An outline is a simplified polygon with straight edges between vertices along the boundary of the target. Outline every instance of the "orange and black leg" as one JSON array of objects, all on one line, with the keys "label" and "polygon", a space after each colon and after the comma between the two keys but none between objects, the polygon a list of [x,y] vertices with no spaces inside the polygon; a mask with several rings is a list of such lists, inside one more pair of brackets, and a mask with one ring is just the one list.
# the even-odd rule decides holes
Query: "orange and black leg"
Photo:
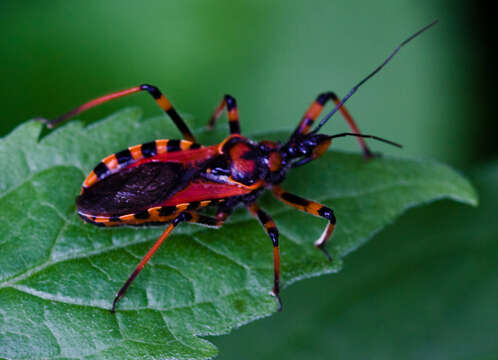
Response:
[{"label": "orange and black leg", "polygon": [[157,103],[173,121],[184,137],[186,139],[193,142],[196,142],[193,135],[181,117],[169,101],[160,91],[157,87],[146,84],[119,91],[103,96],[88,102],[53,120],[49,121],[42,119],[41,120],[45,122],[49,128],[53,128],[60,123],[76,115],[89,109],[109,101],[132,94],[143,91],[148,92],[154,99]]},{"label": "orange and black leg", "polygon": [[266,232],[272,241],[273,245],[274,269],[274,285],[272,291],[272,295],[275,296],[279,304],[278,311],[282,311],[282,305],[281,300],[279,295],[280,289],[279,285],[280,281],[280,269],[279,240],[279,233],[277,228],[272,218],[257,205],[253,202],[248,208],[251,213],[258,219],[264,228]]},{"label": "orange and black leg", "polygon": [[221,227],[223,223],[223,221],[210,217],[199,214],[195,212],[182,212],[172,221],[140,262],[124,284],[117,293],[112,305],[111,312],[114,313],[116,308],[117,303],[124,295],[130,285],[147,263],[150,259],[163,243],[177,225],[183,222],[188,222],[216,228]]},{"label": "orange and black leg", "polygon": [[327,219],[329,222],[321,236],[314,244],[317,248],[324,252],[330,262],[331,261],[331,257],[325,247],[333,232],[335,227],[336,221],[333,210],[323,205],[313,201],[305,199],[296,195],[287,192],[279,186],[275,186],[271,189],[277,198],[286,204],[296,208],[304,212]]},{"label": "orange and black leg", "polygon": [[225,95],[223,99],[212,115],[208,123],[208,129],[212,129],[215,125],[216,121],[220,116],[224,109],[227,108],[229,125],[230,134],[240,134],[240,126],[237,105],[236,99],[229,95]]},{"label": "orange and black leg", "polygon": [[[308,133],[315,121],[320,115],[328,100],[332,100],[337,105],[341,102],[334,92],[326,92],[319,95],[306,112],[302,118],[302,119],[295,131],[293,135],[305,134]],[[353,133],[357,134],[361,134],[359,129],[352,117],[344,105],[339,110],[352,130]],[[363,138],[358,137],[357,139],[362,149],[363,153],[366,158],[369,158],[373,156],[372,152],[370,151]]]}]

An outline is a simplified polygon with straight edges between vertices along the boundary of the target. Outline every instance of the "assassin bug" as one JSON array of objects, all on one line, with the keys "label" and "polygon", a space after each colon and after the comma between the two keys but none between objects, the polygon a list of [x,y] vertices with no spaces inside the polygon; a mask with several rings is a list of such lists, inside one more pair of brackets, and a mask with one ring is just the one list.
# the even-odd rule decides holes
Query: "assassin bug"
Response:
[{"label": "assassin bug", "polygon": [[[227,109],[230,135],[219,144],[208,146],[199,145],[191,131],[166,97],[154,86],[145,84],[109,94],[91,101],[51,121],[43,120],[50,128],[90,108],[117,98],[143,91],[148,92],[173,121],[186,140],[171,140],[161,139],[130,147],[106,157],[92,170],[83,183],[81,193],[76,200],[79,215],[84,220],[95,225],[109,227],[113,226],[164,223],[168,224],[163,233],[143,258],[118,292],[112,304],[111,312],[115,311],[117,303],[135,278],[177,225],[186,222],[219,228],[237,205],[244,205],[260,222],[273,244],[274,270],[274,282],[272,292],[281,307],[279,293],[280,263],[277,227],[269,215],[257,205],[256,201],[264,189],[270,189],[279,200],[304,212],[326,219],[328,223],[323,233],[314,245],[332,260],[325,247],[334,230],[336,222],[333,210],[323,205],[287,192],[280,185],[291,168],[300,166],[321,156],[331,144],[332,139],[347,136],[356,136],[366,159],[373,156],[363,138],[371,138],[396,146],[400,145],[372,135],[363,135],[343,104],[356,92],[359,87],[383,68],[404,45],[435,24],[437,20],[420,30],[401,43],[382,64],[362,80],[341,100],[332,91],[320,94],[305,113],[295,130],[285,144],[269,141],[256,142],[241,136],[236,99],[226,94],[208,122],[208,127],[212,128],[223,110]],[[334,135],[318,134],[318,130],[338,111],[339,110],[353,131]],[[311,132],[312,126],[329,100],[336,105]],[[213,217],[202,215],[198,211],[208,206],[217,206],[217,215]]]}]

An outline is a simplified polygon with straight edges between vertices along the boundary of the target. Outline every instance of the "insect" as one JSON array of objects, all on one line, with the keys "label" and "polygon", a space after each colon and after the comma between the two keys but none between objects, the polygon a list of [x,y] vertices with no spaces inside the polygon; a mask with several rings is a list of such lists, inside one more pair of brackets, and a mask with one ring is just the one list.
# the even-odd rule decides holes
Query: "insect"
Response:
[{"label": "insect", "polygon": [[[301,211],[323,218],[328,222],[322,235],[314,244],[330,260],[326,245],[333,233],[336,222],[333,210],[314,201],[305,199],[284,190],[281,185],[290,169],[303,165],[321,156],[329,147],[334,138],[356,136],[366,159],[373,156],[363,138],[371,138],[396,146],[400,145],[376,136],[361,134],[354,120],[343,105],[364,83],[382,69],[404,45],[435,24],[437,20],[420,30],[401,43],[382,64],[362,80],[341,100],[332,92],[326,92],[319,95],[306,112],[286,143],[267,141],[255,142],[241,135],[236,98],[226,94],[208,122],[208,127],[212,128],[223,111],[227,110],[230,135],[219,144],[204,146],[197,143],[194,136],[170,102],[157,87],[145,84],[99,97],[51,121],[43,120],[50,128],[88,109],[114,99],[143,91],[149,93],[171,119],[183,136],[183,140],[160,139],[128,148],[108,156],[98,163],[83,182],[81,193],[76,200],[78,214],[85,221],[95,225],[108,227],[126,225],[167,224],[165,230],[146,254],[117,293],[112,304],[111,312],[116,311],[116,306],[130,285],[161,245],[179,224],[186,222],[219,228],[238,205],[245,206],[260,222],[273,245],[274,273],[272,295],[276,297],[280,309],[279,283],[280,279],[279,234],[277,227],[271,217],[255,202],[264,190],[268,189],[282,202]],[[337,111],[341,112],[352,131],[333,135],[319,134],[319,130]],[[328,101],[335,103],[335,107],[311,130]],[[216,217],[202,215],[200,211],[209,206],[217,206]]]}]

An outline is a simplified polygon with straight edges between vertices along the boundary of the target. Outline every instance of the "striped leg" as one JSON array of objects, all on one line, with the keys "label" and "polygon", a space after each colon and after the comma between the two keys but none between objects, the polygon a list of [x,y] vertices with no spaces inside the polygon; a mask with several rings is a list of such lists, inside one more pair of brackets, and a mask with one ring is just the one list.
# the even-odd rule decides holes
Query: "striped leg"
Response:
[{"label": "striped leg", "polygon": [[286,204],[296,208],[304,212],[327,219],[329,222],[319,239],[315,241],[314,245],[319,249],[324,252],[330,262],[331,261],[331,257],[325,247],[327,242],[333,233],[336,222],[333,210],[316,202],[305,199],[287,192],[279,186],[275,186],[271,189],[277,198]]},{"label": "striped leg", "polygon": [[146,91],[154,98],[157,103],[173,121],[177,127],[186,139],[193,142],[196,142],[194,137],[188,127],[169,101],[160,91],[157,87],[146,84],[119,91],[103,96],[88,102],[74,109],[67,113],[62,115],[57,118],[50,121],[45,119],[39,119],[46,123],[47,127],[52,128],[70,118],[89,109],[109,101],[142,91]]},{"label": "striped leg", "polygon": [[227,108],[229,124],[230,134],[240,134],[240,126],[237,105],[236,99],[229,95],[225,95],[223,99],[219,105],[214,112],[209,121],[208,125],[208,129],[212,129],[225,107]]},{"label": "striped leg", "polygon": [[121,287],[113,301],[111,313],[114,313],[116,308],[117,303],[124,295],[130,285],[158,249],[170,234],[176,226],[182,222],[189,222],[211,227],[215,227],[217,228],[222,226],[223,222],[217,219],[199,214],[195,212],[182,212],[171,222],[162,234],[143,258],[129,277],[123,286]]},{"label": "striped leg", "polygon": [[279,234],[278,230],[274,222],[269,215],[265,212],[257,205],[253,202],[248,208],[251,213],[257,218],[263,226],[266,232],[272,241],[273,245],[274,269],[274,285],[272,291],[272,295],[275,296],[279,304],[278,311],[282,311],[282,305],[281,300],[279,294],[280,290],[279,286],[280,278],[280,263],[279,246],[278,242]]},{"label": "striped leg", "polygon": [[190,212],[186,213],[193,217],[189,220],[185,220],[190,223],[194,223],[200,225],[213,228],[219,228],[223,225],[224,221],[217,218],[208,216],[202,215],[196,212]]},{"label": "striped leg", "polygon": [[[308,133],[314,122],[320,115],[327,101],[332,100],[336,105],[340,103],[340,99],[332,92],[326,92],[321,94],[320,94],[312,104],[304,115],[300,123],[296,129],[293,135],[304,134]],[[353,133],[357,134],[361,134],[359,129],[352,117],[344,105],[339,110],[352,130]],[[372,152],[370,151],[363,138],[357,137],[359,143],[366,158],[369,158],[373,156]]]}]

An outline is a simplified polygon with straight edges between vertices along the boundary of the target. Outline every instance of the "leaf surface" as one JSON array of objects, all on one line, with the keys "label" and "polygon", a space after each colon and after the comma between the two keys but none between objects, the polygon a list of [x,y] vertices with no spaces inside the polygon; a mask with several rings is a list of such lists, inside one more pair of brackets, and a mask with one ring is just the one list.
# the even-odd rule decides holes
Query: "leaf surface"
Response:
[{"label": "leaf surface", "polygon": [[[179,138],[176,131],[163,117],[139,121],[140,111],[130,108],[84,129],[80,122],[72,122],[40,139],[41,124],[33,121],[22,125],[0,142],[0,229],[0,356],[15,359],[29,358],[116,359],[209,358],[217,354],[216,348],[201,336],[223,334],[250,321],[270,315],[276,308],[276,302],[268,293],[272,286],[273,267],[271,244],[258,223],[242,211],[237,211],[222,229],[216,230],[188,225],[181,225],[155,255],[123,298],[115,315],[110,314],[109,309],[114,295],[161,232],[161,228],[125,228],[103,229],[83,223],[76,214],[74,200],[87,173],[104,157],[132,145],[160,138]],[[448,167],[429,161],[383,158],[366,161],[359,155],[329,152],[319,160],[292,172],[283,185],[289,191],[324,203],[335,210],[338,226],[328,248],[334,259],[330,264],[312,245],[323,229],[325,222],[284,206],[266,194],[259,202],[274,218],[281,233],[282,283],[284,287],[299,279],[340,271],[342,257],[357,248],[410,207],[440,198],[449,198],[468,204],[477,204],[476,194],[468,181]],[[212,135],[200,134],[202,138],[213,143]]]},{"label": "leaf surface", "polygon": [[306,359],[436,359],[498,359],[498,345],[496,338],[498,327],[498,229],[497,217],[498,191],[498,160],[471,172],[472,180],[479,192],[481,200],[478,209],[447,201],[443,201],[408,211],[392,226],[386,228],[370,242],[347,258],[343,271],[331,280],[324,277],[296,284],[286,291],[287,310],[292,316],[275,316],[252,324],[227,337],[212,338],[221,351],[220,359],[255,359],[266,360],[281,358],[289,360]]}]

